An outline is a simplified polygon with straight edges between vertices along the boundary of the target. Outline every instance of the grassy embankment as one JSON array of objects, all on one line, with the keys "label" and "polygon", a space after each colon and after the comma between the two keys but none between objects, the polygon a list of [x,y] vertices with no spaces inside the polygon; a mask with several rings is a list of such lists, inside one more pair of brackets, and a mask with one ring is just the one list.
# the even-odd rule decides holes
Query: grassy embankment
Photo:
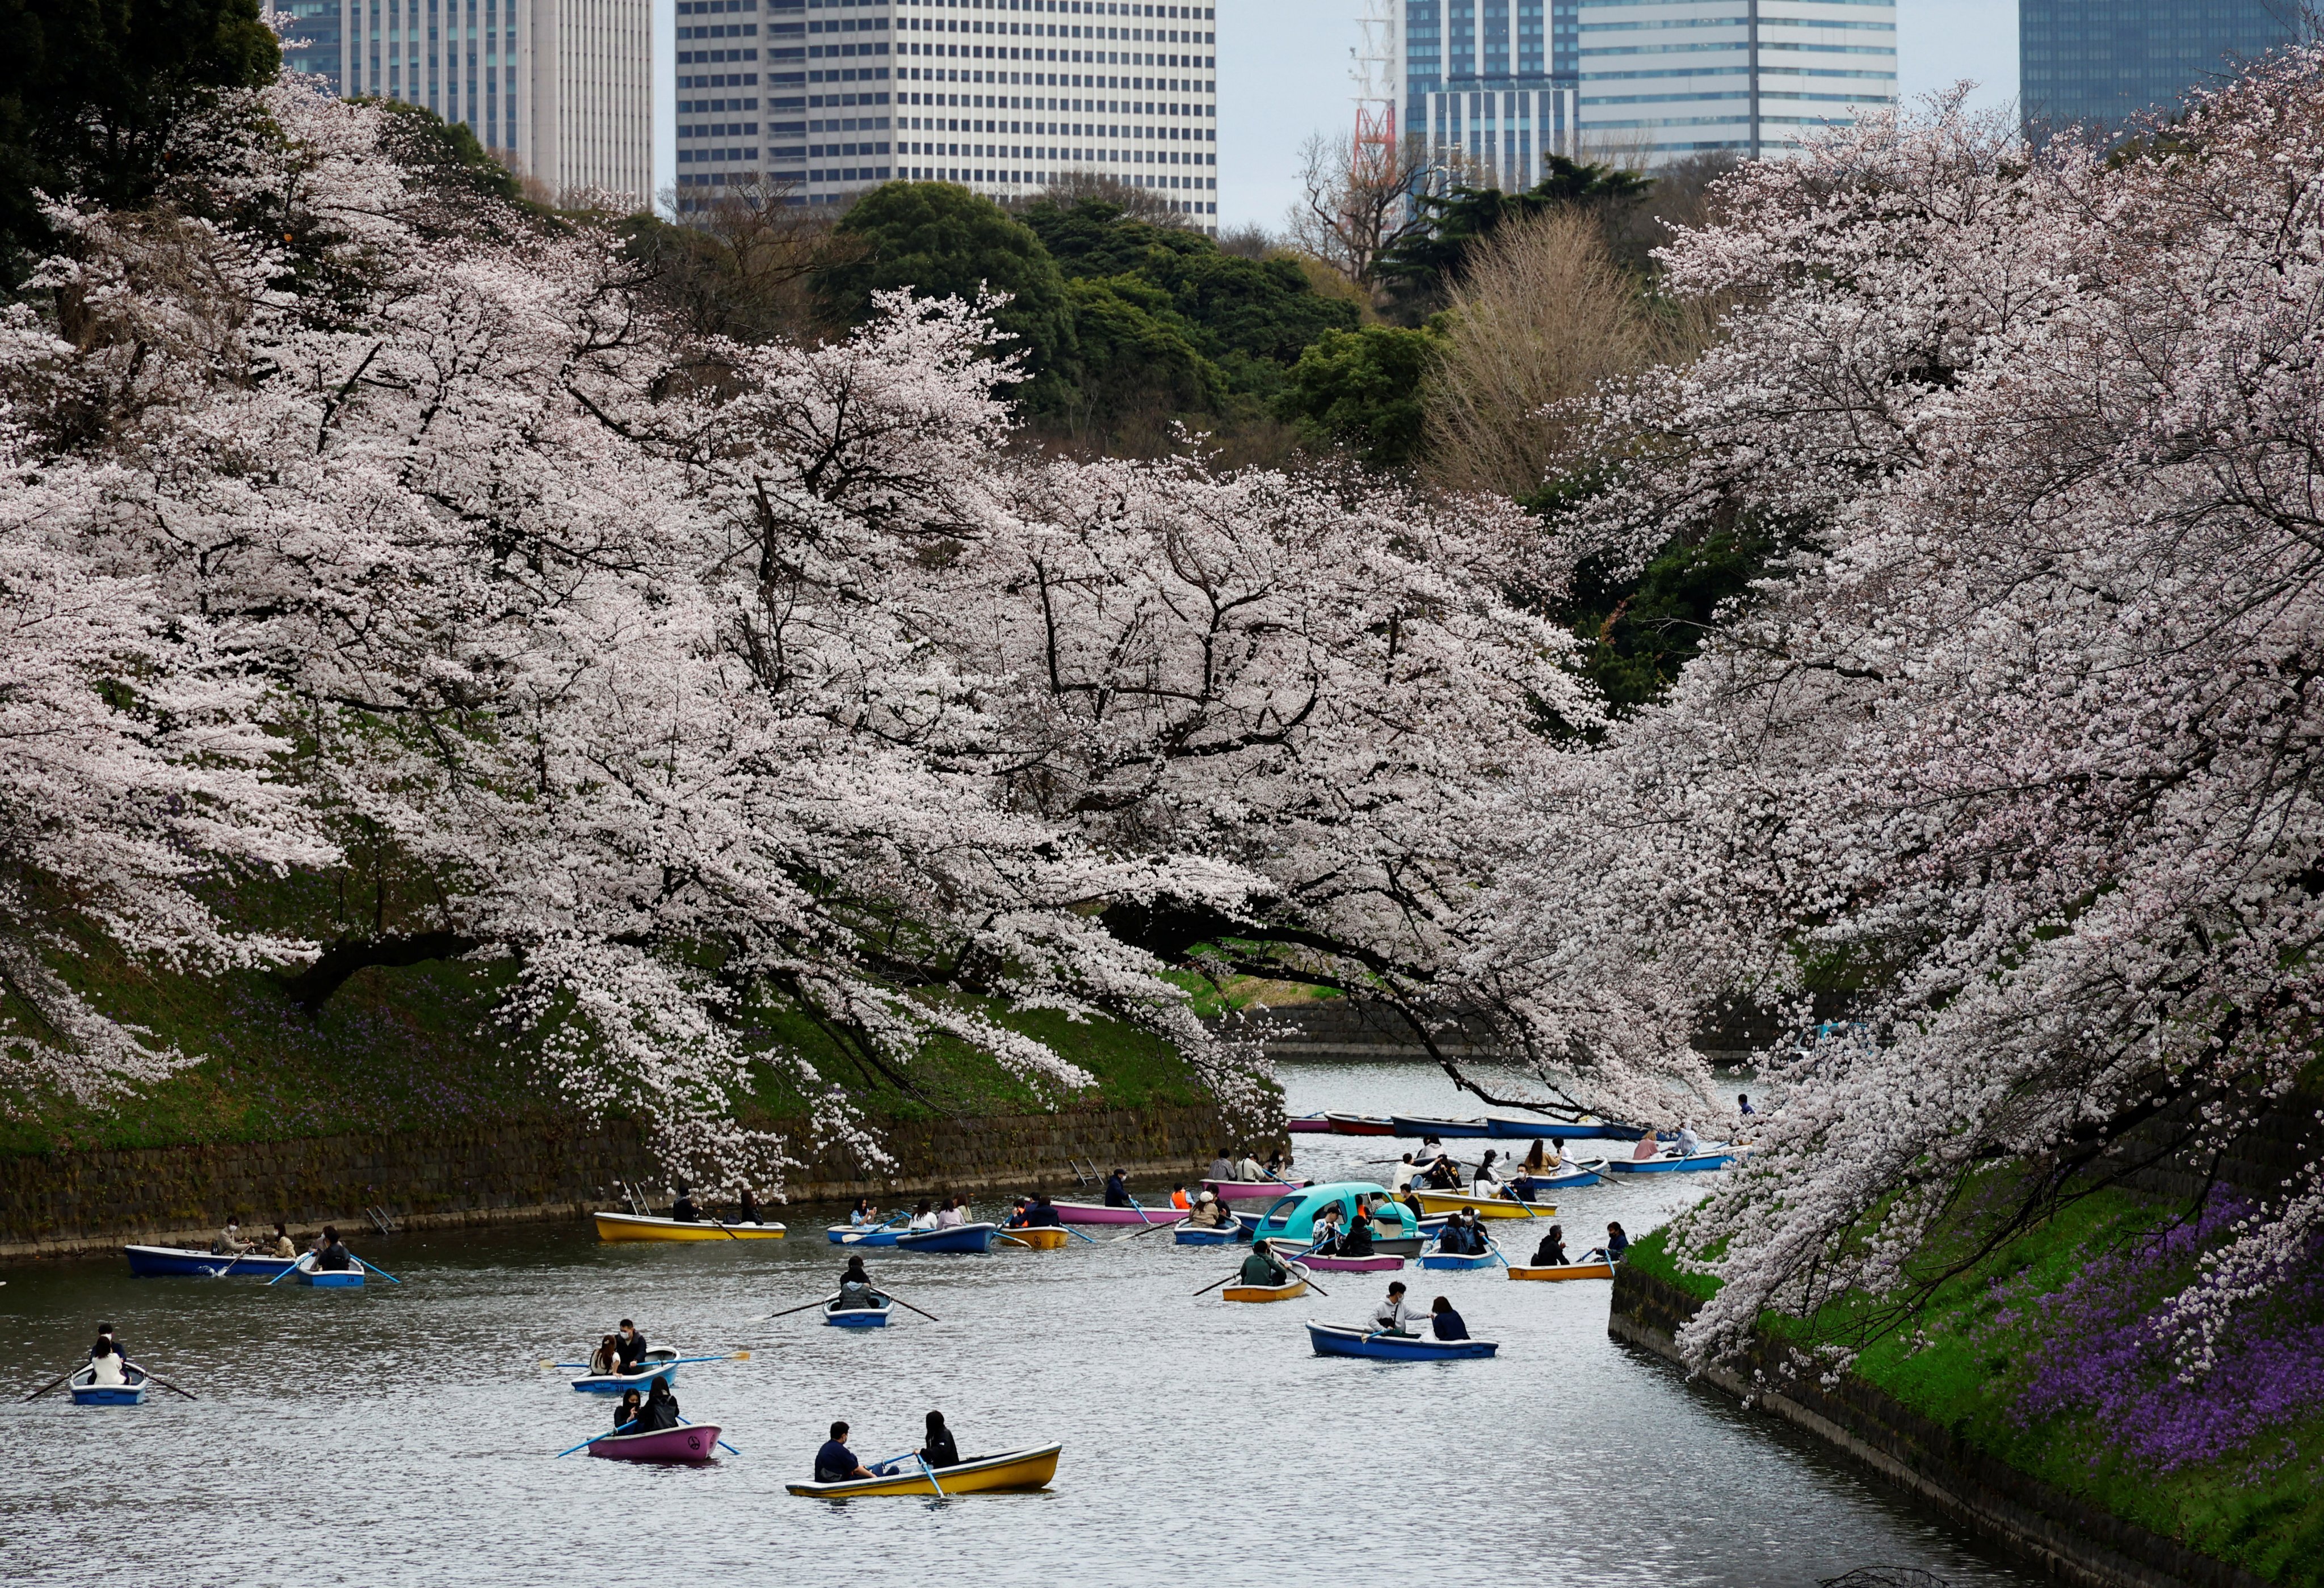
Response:
[{"label": "grassy embankment", "polygon": [[[0,1089],[0,1154],[281,1139],[357,1132],[438,1129],[541,1119],[556,1111],[522,1042],[507,1041],[495,1025],[493,1008],[504,971],[449,962],[359,972],[311,1017],[292,1004],[280,980],[258,971],[209,978],[148,975],[112,960],[93,957],[74,966],[74,977],[108,1012],[138,1023],[199,1061],[158,1084],[97,1106]],[[951,1042],[934,1043],[890,1078],[849,1058],[841,1047],[798,1014],[766,1011],[757,1029],[764,1042],[794,1044],[826,1078],[839,1080],[874,1122],[1038,1112],[1060,1103],[1101,1099],[1110,1105],[1188,1104],[1203,1100],[1190,1070],[1169,1044],[1112,1022],[1075,1023],[1052,1011],[1009,1017],[1009,1024],[1043,1039],[1099,1080],[1091,1099],[1045,1097],[986,1054]],[[738,1113],[752,1123],[778,1123],[803,1113],[802,1098],[771,1069],[761,1068],[756,1095],[738,1101]]]},{"label": "grassy embankment", "polygon": [[[2324,1583],[2324,1417],[2272,1426],[2229,1455],[2162,1470],[2126,1449],[2126,1430],[2094,1410],[2029,1416],[2024,1404],[2035,1375],[2056,1370],[2056,1320],[2043,1303],[2066,1295],[2095,1263],[2111,1261],[2172,1220],[2173,1208],[2110,1190],[2088,1198],[1941,1287],[1925,1308],[1860,1350],[1852,1371],[1908,1408],[2034,1478],[2200,1552],[2291,1588]],[[1717,1280],[1680,1269],[1659,1233],[1633,1247],[1628,1262],[1701,1299],[1716,1292]],[[1761,1327],[1780,1339],[1835,1338],[1846,1333],[1854,1308],[1843,1305],[1812,1321],[1766,1316]]]}]

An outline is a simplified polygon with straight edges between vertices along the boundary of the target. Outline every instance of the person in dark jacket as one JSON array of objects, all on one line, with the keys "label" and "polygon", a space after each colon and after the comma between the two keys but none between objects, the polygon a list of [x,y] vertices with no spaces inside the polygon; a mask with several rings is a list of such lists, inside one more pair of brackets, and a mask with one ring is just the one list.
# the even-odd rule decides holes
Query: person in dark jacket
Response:
[{"label": "person in dark jacket", "polygon": [[842,1420],[830,1425],[828,1441],[818,1449],[814,1466],[814,1482],[832,1482],[871,1477],[875,1475],[864,1467],[845,1443],[850,1426]]},{"label": "person in dark jacket", "polygon": [[1464,1321],[1445,1296],[1438,1296],[1432,1303],[1432,1326],[1435,1338],[1441,1341],[1467,1340],[1471,1336]]},{"label": "person in dark jacket", "polygon": [[887,1304],[887,1298],[873,1288],[862,1257],[857,1255],[850,1258],[840,1282],[839,1292],[835,1304],[836,1310],[844,1311],[876,1309]]},{"label": "person in dark jacket", "polygon": [[638,1425],[634,1432],[650,1432],[674,1428],[679,1426],[681,1421],[678,1404],[670,1390],[669,1375],[665,1373],[655,1378],[638,1415]]},{"label": "person in dark jacket", "polygon": [[1562,1225],[1552,1224],[1532,1255],[1530,1266],[1540,1267],[1556,1267],[1568,1265],[1569,1261],[1563,1243]]},{"label": "person in dark jacket", "polygon": [[1360,1207],[1358,1214],[1338,1238],[1336,1244],[1338,1255],[1350,1258],[1367,1258],[1374,1255],[1374,1238],[1370,1218]]},{"label": "person in dark jacket", "polygon": [[613,1426],[616,1432],[635,1432],[639,1430],[632,1427],[641,1414],[642,1404],[639,1391],[632,1387],[623,1392],[613,1414]]},{"label": "person in dark jacket", "polygon": [[1118,1168],[1109,1177],[1104,1185],[1104,1205],[1111,1207],[1127,1207],[1132,1205],[1127,1188],[1124,1171]]},{"label": "person in dark jacket", "polygon": [[1283,1285],[1290,1280],[1290,1273],[1275,1258],[1270,1242],[1259,1240],[1241,1265],[1240,1283],[1246,1286],[1271,1287]]},{"label": "person in dark jacket", "polygon": [[313,1268],[319,1271],[346,1271],[353,1266],[352,1255],[342,1241],[335,1226],[326,1225],[323,1229],[315,1251]]},{"label": "person in dark jacket", "polygon": [[647,1337],[638,1330],[631,1319],[624,1318],[620,1321],[617,1346],[618,1371],[623,1374],[635,1373],[648,1346]]},{"label": "person in dark jacket", "polygon": [[742,1191],[736,1222],[759,1225],[763,1223],[761,1209],[752,1190],[747,1188]]},{"label": "person in dark jacket", "polygon": [[676,1222],[700,1222],[701,1216],[686,1186],[680,1185],[678,1189],[669,1216]]},{"label": "person in dark jacket", "polygon": [[961,1461],[954,1440],[940,1411],[931,1410],[926,1416],[926,1443],[918,1454],[933,1469],[960,1465]]},{"label": "person in dark jacket", "polygon": [[1062,1227],[1063,1221],[1047,1193],[1036,1194],[1033,1205],[1028,1212],[1025,1222],[1026,1227]]},{"label": "person in dark jacket", "polygon": [[101,1355],[113,1355],[126,1360],[125,1348],[117,1337],[114,1325],[108,1322],[100,1322],[97,1326],[97,1338],[88,1354],[92,1361]]}]

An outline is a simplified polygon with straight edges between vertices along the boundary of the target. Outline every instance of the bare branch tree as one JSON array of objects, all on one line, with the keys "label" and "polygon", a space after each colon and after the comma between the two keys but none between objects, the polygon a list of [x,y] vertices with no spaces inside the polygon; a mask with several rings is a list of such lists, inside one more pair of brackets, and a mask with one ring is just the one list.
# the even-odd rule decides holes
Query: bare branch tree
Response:
[{"label": "bare branch tree", "polygon": [[1316,133],[1302,147],[1302,200],[1290,210],[1286,225],[1295,245],[1325,262],[1348,280],[1370,289],[1379,257],[1412,222],[1411,197],[1425,180],[1432,166],[1421,140],[1409,138],[1390,160],[1358,161],[1352,143]]}]

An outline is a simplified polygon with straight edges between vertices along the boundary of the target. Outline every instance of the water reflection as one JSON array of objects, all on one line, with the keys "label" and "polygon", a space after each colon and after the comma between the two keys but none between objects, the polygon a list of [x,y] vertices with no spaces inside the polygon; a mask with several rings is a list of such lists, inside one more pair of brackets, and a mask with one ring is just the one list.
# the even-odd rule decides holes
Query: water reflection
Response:
[{"label": "water reflection", "polygon": [[[343,1295],[237,1280],[131,1280],[118,1259],[14,1267],[0,1295],[0,1340],[20,1394],[62,1369],[102,1316],[155,1368],[205,1397],[104,1412],[47,1401],[0,1409],[6,1581],[102,1583],[566,1584],[679,1573],[708,1584],[798,1572],[853,1583],[1342,1584],[1376,1573],[1561,1584],[1803,1584],[1866,1563],[1924,1566],[1960,1584],[2027,1581],[1982,1557],[1960,1532],[1858,1479],[1801,1439],[1606,1338],[1604,1284],[1512,1285],[1494,1272],[1406,1279],[1452,1298],[1478,1333],[1503,1342],[1495,1362],[1393,1365],[1313,1357],[1302,1318],[1359,1318],[1387,1275],[1324,1276],[1331,1297],[1262,1308],[1188,1297],[1224,1270],[1222,1253],[1150,1239],[983,1258],[867,1254],[875,1277],[939,1317],[862,1333],[822,1328],[811,1312],[762,1325],[746,1319],[827,1291],[842,1262],[819,1233],[834,1209],[794,1209],[788,1243],[604,1247],[578,1225],[407,1235],[374,1253],[409,1283]],[[660,1344],[755,1352],[752,1363],[687,1368],[677,1387],[687,1416],[721,1423],[743,1455],[694,1471],[549,1456],[602,1425],[611,1409],[533,1365],[543,1357],[574,1360],[624,1315]],[[1056,1486],[1042,1496],[822,1503],[785,1496],[835,1418],[852,1422],[858,1452],[882,1456],[911,1448],[927,1408],[943,1409],[966,1453],[1064,1440]],[[1286,1066],[1291,1108],[1471,1113],[1436,1072],[1406,1066]],[[1693,1187],[1651,1182],[1591,1188],[1560,1198],[1568,1232],[1651,1228]],[[1317,1177],[1374,1172],[1392,1141],[1297,1137],[1301,1170]]]}]

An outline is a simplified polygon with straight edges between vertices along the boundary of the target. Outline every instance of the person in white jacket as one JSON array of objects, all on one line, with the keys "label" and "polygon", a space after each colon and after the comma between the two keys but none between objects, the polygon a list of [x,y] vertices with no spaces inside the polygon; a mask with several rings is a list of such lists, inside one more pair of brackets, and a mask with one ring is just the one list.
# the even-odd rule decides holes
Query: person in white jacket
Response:
[{"label": "person in white jacket", "polygon": [[1410,1326],[1414,1322],[1425,1322],[1430,1316],[1425,1309],[1414,1307],[1406,1299],[1406,1287],[1401,1280],[1389,1282],[1386,1298],[1376,1309],[1372,1318],[1375,1330],[1398,1334],[1411,1334],[1418,1332]]}]

